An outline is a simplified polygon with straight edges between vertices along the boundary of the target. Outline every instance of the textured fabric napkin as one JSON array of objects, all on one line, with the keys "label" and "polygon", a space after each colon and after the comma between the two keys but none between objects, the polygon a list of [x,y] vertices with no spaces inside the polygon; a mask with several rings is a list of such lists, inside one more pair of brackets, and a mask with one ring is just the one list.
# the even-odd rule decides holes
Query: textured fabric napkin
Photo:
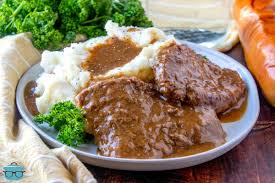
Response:
[{"label": "textured fabric napkin", "polygon": [[30,127],[22,120],[15,119],[16,108],[15,103],[15,92],[17,84],[20,78],[25,71],[40,60],[40,54],[33,46],[27,34],[20,34],[18,35],[10,36],[0,39],[0,123],[0,170],[1,174],[0,178],[0,182],[8,182],[3,173],[3,167],[4,167],[14,162],[24,167],[26,172],[20,182],[37,183],[37,182],[66,183],[74,182],[81,183],[95,183],[96,181],[94,177],[78,159],[75,155],[68,150],[65,146],[61,148],[53,149],[49,149],[43,142],[33,129]]}]

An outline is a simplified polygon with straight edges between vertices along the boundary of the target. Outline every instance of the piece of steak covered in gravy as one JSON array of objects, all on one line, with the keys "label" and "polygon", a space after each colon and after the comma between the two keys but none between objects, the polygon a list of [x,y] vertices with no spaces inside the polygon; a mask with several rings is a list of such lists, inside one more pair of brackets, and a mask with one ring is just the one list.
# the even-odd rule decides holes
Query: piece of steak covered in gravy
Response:
[{"label": "piece of steak covered in gravy", "polygon": [[[192,148],[195,147],[195,153],[213,148],[222,144],[225,142],[225,134],[217,117],[213,108],[172,105],[161,97],[159,92],[153,89],[152,85],[144,82],[134,77],[121,77],[119,78],[112,78],[96,81],[92,81],[88,87],[80,92],[76,99],[77,105],[84,109],[87,120],[86,128],[86,132],[93,134],[99,147],[98,150],[101,155],[114,157],[133,158],[164,158],[178,156],[189,153],[192,154]],[[202,148],[198,149],[199,144]]]},{"label": "piece of steak covered in gravy", "polygon": [[185,45],[179,45],[174,42],[160,49],[157,55],[156,63],[153,67],[155,78],[156,88],[165,96],[173,100],[180,100],[186,103],[196,106],[198,105],[203,106],[205,105],[210,106],[218,113],[223,112],[235,105],[245,94],[246,88],[245,84],[237,72],[229,69],[223,69],[211,62],[206,58],[196,53],[191,49]]}]

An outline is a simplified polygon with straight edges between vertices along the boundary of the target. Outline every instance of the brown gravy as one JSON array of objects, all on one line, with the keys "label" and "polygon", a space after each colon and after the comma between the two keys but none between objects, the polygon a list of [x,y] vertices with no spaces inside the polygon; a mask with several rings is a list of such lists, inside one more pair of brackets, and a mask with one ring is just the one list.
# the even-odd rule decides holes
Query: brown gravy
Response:
[{"label": "brown gravy", "polygon": [[36,104],[35,100],[36,96],[34,92],[34,90],[37,85],[35,81],[30,81],[26,86],[24,90],[24,97],[25,103],[29,112],[34,116],[38,114],[39,114]]},{"label": "brown gravy", "polygon": [[227,123],[240,120],[246,111],[247,107],[247,96],[245,96],[233,107],[226,111],[220,114],[218,114],[218,117],[222,123]]},{"label": "brown gravy", "polygon": [[141,52],[141,48],[139,47],[134,43],[130,40],[122,40],[116,37],[113,37],[108,39],[105,43],[97,45],[90,50],[90,55],[87,61],[83,62],[81,66],[85,70],[90,71],[92,75],[96,76],[97,75],[103,74],[112,69],[122,66],[130,61],[134,58]]},{"label": "brown gravy", "polygon": [[201,105],[210,105],[217,113],[221,113],[235,105],[237,101],[242,98],[246,88],[245,84],[237,72],[226,68],[221,68],[195,52],[186,45],[178,45],[177,43],[173,43],[158,51],[156,63],[153,67],[157,88],[165,96],[173,100],[180,100],[194,106]]},{"label": "brown gravy", "polygon": [[140,29],[133,27],[130,28],[126,31],[129,32],[135,32],[140,31]]},{"label": "brown gravy", "polygon": [[205,152],[212,149],[216,147],[215,144],[209,142],[207,143],[193,145],[189,147],[185,148],[179,148],[175,149],[174,153],[166,158],[169,158],[180,157],[192,155],[200,153]]},{"label": "brown gravy", "polygon": [[[164,100],[162,95],[160,95],[150,83],[145,83],[135,78],[130,78],[123,77],[119,78],[110,78],[107,80],[92,80],[89,86],[81,91],[77,97],[78,106],[84,109],[87,121],[86,126],[86,132],[94,135],[99,148],[98,149],[99,154],[105,156],[135,158],[167,158],[187,156],[207,151],[225,143],[225,134],[221,126],[220,121],[224,123],[238,120],[242,117],[246,110],[247,104],[247,97],[242,98],[237,105],[217,116],[215,111],[211,108],[197,107],[186,106]],[[90,57],[80,66],[85,70],[89,71],[94,76],[101,75],[114,68],[119,67],[127,63],[136,57],[140,53],[141,48],[131,41],[112,37],[102,44],[96,46],[90,50]],[[39,114],[35,101],[36,96],[34,92],[36,85],[36,81],[31,81],[26,86],[24,92],[24,99],[29,112],[33,115]],[[209,73],[209,70],[203,71],[201,73]],[[216,96],[209,99],[217,100]],[[136,31],[134,28],[127,31]],[[195,88],[193,85],[189,88]]]},{"label": "brown gravy", "polygon": [[150,84],[144,82],[136,78],[120,77],[122,78],[112,78],[107,80],[92,82],[89,87],[80,92],[76,99],[78,106],[83,108],[86,113],[87,124],[86,125],[86,132],[93,134],[99,147],[99,154],[106,156],[130,158],[164,158],[187,155],[205,151],[225,143],[225,135],[213,109],[209,108],[195,108],[187,106],[173,106],[169,103],[161,99],[159,95]]}]

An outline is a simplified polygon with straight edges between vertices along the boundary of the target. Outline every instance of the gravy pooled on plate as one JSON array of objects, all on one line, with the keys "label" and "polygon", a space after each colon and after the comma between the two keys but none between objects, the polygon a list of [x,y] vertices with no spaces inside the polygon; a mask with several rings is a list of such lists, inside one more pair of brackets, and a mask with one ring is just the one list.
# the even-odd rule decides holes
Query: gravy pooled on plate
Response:
[{"label": "gravy pooled on plate", "polygon": [[233,122],[240,120],[243,116],[246,111],[247,107],[247,94],[245,94],[245,96],[239,100],[237,104],[226,111],[218,114],[218,117],[222,123],[226,123]]},{"label": "gravy pooled on plate", "polygon": [[34,91],[36,86],[37,86],[36,82],[35,81],[32,81],[28,82],[24,90],[24,96],[25,104],[29,112],[34,116],[38,114],[39,114],[39,112],[37,108],[35,100],[36,96]]}]

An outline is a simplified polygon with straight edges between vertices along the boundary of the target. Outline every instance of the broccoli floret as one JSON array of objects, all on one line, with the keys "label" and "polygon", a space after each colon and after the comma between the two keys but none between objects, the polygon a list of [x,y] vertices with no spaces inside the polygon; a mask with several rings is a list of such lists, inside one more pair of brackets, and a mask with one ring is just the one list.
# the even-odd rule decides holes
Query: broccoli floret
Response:
[{"label": "broccoli floret", "polygon": [[84,132],[85,124],[85,119],[83,113],[83,111],[75,106],[72,102],[68,101],[64,102],[61,102],[56,104],[51,108],[49,113],[47,114],[40,114],[34,117],[34,121],[41,124],[45,122],[56,129],[58,132],[57,139],[63,143],[74,147],[84,143],[85,141],[85,130]]}]

